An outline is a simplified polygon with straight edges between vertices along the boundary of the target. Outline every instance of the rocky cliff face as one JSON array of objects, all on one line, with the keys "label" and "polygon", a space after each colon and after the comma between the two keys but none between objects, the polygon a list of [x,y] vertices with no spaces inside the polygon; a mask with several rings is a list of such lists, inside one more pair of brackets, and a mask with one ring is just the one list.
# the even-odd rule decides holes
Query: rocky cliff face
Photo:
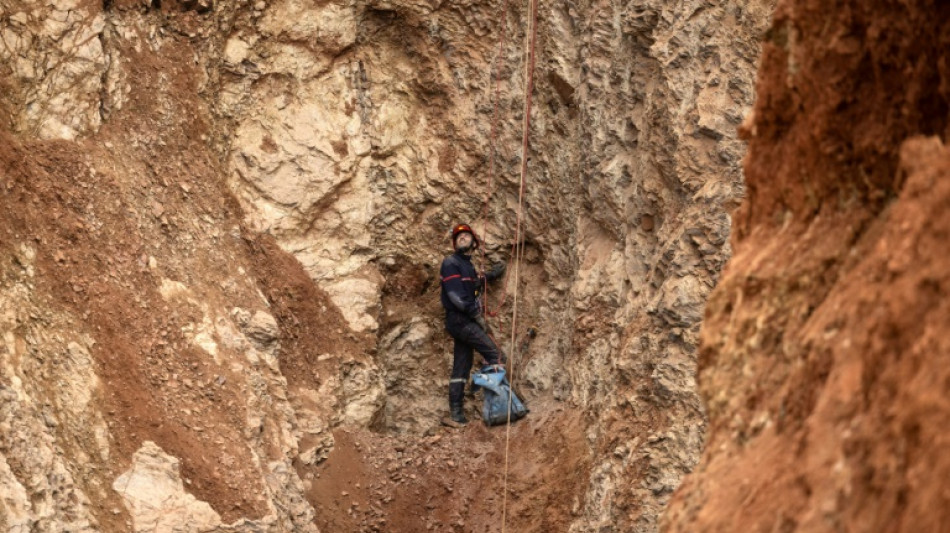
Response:
[{"label": "rocky cliff face", "polygon": [[757,40],[771,12],[768,1],[726,6],[692,2],[675,5],[592,5],[581,54],[584,83],[578,97],[583,114],[580,201],[575,229],[577,269],[571,291],[576,353],[568,363],[575,399],[595,416],[589,436],[595,458],[582,516],[573,526],[576,531],[653,531],[656,519],[682,475],[692,467],[704,441],[705,415],[695,392],[695,348],[705,299],[729,253],[729,210],[742,193],[742,180],[737,167],[743,151],[733,134],[754,94],[750,77],[757,58]]},{"label": "rocky cliff face", "polygon": [[949,10],[937,2],[846,2],[835,5],[804,0],[780,2],[764,49],[755,112],[745,128],[751,144],[745,167],[748,191],[734,226],[734,255],[707,308],[702,338],[699,380],[710,418],[707,443],[700,465],[679,490],[668,516],[669,531],[939,531],[947,528],[946,457],[942,453],[947,418],[948,290],[950,271],[945,241],[950,228],[947,136],[950,123],[947,62]]},{"label": "rocky cliff face", "polygon": [[[231,1],[52,1],[30,3],[0,0],[3,128],[3,326],[0,484],[8,495],[0,523],[13,530],[133,530],[307,531],[317,528],[410,530],[421,515],[430,529],[493,526],[501,512],[481,496],[499,493],[504,434],[472,428],[443,440],[435,424],[442,412],[451,342],[441,328],[438,269],[453,221],[472,221],[486,239],[483,263],[509,259],[521,157],[529,157],[518,324],[514,341],[501,343],[515,361],[517,382],[535,410],[513,433],[511,519],[518,531],[651,531],[671,492],[698,458],[706,423],[693,378],[701,309],[728,255],[729,210],[742,194],[736,127],[753,101],[752,77],[770,2],[729,5],[710,2],[554,2],[541,5],[531,152],[520,154],[524,76],[525,7],[506,3]],[[427,463],[431,454],[472,478],[467,489],[443,480],[458,477]],[[511,295],[495,324],[499,339],[509,339]],[[359,449],[354,456],[333,455],[334,434]],[[455,457],[454,450],[474,446],[477,458]],[[357,474],[386,466],[386,477]],[[492,287],[493,308],[504,288]]]}]

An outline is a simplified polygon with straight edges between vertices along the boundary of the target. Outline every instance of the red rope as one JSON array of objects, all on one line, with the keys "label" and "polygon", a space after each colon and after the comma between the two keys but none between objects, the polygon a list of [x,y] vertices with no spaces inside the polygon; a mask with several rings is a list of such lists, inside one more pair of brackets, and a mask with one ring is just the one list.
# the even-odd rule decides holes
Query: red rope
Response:
[{"label": "red rope", "polygon": [[[512,354],[509,364],[510,383],[513,390],[515,382],[515,362],[513,356],[517,343],[518,285],[520,281],[520,265],[523,258],[525,245],[521,233],[521,229],[524,207],[524,197],[529,155],[530,122],[534,84],[534,78],[538,0],[530,0],[531,12],[530,18],[528,55],[526,69],[525,107],[522,144],[522,160],[519,193],[519,199],[515,237],[516,252],[514,264],[514,293],[511,330],[511,342],[509,349]],[[506,426],[505,461],[502,518],[502,533],[506,533],[507,517],[507,499],[511,414],[511,394],[509,394],[507,412],[508,418]]]}]

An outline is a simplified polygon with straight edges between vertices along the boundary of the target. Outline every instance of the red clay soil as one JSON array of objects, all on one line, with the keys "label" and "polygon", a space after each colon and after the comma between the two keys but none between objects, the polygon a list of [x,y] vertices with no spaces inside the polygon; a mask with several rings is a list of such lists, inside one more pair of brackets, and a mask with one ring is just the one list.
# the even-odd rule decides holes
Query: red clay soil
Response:
[{"label": "red clay soil", "polygon": [[[244,419],[233,405],[244,405],[243,378],[232,374],[227,365],[213,365],[183,338],[182,326],[200,320],[196,310],[178,306],[171,308],[157,292],[158,280],[148,266],[148,257],[157,257],[164,275],[188,283],[188,271],[227,272],[228,262],[234,259],[227,250],[166,265],[181,252],[179,216],[182,210],[206,208],[217,216],[227,216],[227,210],[195,197],[182,199],[182,189],[172,184],[122,184],[115,174],[101,168],[92,174],[87,156],[108,157],[93,146],[62,142],[36,142],[25,144],[3,134],[0,163],[7,193],[0,201],[0,222],[4,252],[24,241],[36,247],[36,305],[43,309],[66,311],[83,320],[85,330],[93,332],[93,353],[103,385],[102,409],[112,429],[112,449],[115,461],[101,486],[109,486],[144,440],[153,440],[167,452],[182,459],[182,473],[194,494],[210,502],[225,517],[260,515],[264,510],[258,497],[260,475],[241,468],[221,468],[228,463],[248,465],[251,458],[243,436]],[[100,501],[98,518],[108,530],[123,530],[124,517],[112,518],[112,508],[122,509],[118,501]],[[233,306],[252,302],[253,295],[245,294],[230,300]],[[211,386],[218,376],[227,379],[224,385]],[[211,293],[202,295],[210,301],[223,296]],[[202,198],[221,198],[220,194],[204,194]]]},{"label": "red clay soil", "polygon": [[[505,462],[505,426],[488,428],[478,420],[461,429],[446,428],[431,437],[384,435],[365,430],[335,431],[336,444],[328,459],[317,466],[298,468],[302,479],[309,483],[308,498],[317,510],[317,524],[321,531],[371,532],[375,531],[412,532],[426,531],[501,532]],[[566,532],[573,518],[571,506],[582,502],[589,475],[588,452],[584,441],[582,419],[577,412],[563,410],[562,404],[539,403],[527,417],[513,425],[510,433],[507,514],[507,532]]]},{"label": "red clay soil", "polygon": [[763,54],[755,113],[745,132],[751,145],[745,168],[749,194],[735,218],[734,255],[707,306],[700,351],[700,389],[709,409],[707,444],[699,467],[682,483],[664,519],[663,530],[687,532],[790,531],[950,531],[950,455],[950,285],[950,151],[944,146],[950,123],[950,4],[932,1],[848,1],[790,0],[780,2]]},{"label": "red clay soil", "polygon": [[245,232],[244,238],[249,255],[252,259],[250,271],[270,304],[270,311],[277,320],[281,333],[280,368],[291,389],[305,388],[317,391],[321,382],[321,373],[326,374],[338,370],[339,362],[334,358],[319,361],[320,354],[364,354],[376,341],[370,334],[356,334],[351,332],[342,314],[326,293],[314,284],[301,265],[293,256],[281,250],[272,236]]}]

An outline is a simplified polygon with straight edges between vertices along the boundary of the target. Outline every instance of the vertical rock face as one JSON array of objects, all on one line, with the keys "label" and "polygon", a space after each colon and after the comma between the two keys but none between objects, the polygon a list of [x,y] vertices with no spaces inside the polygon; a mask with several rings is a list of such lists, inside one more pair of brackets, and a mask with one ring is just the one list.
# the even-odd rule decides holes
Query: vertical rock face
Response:
[{"label": "vertical rock face", "polygon": [[[439,333],[432,281],[452,221],[479,219],[486,198],[489,259],[506,258],[517,195],[523,77],[521,69],[524,14],[513,6],[505,18],[504,53],[497,57],[502,5],[330,4],[306,8],[294,2],[278,2],[239,12],[223,52],[221,113],[237,125],[230,147],[233,186],[256,227],[272,232],[331,296],[353,329],[379,333],[381,371],[401,375],[402,394],[388,397],[388,408],[424,397],[434,413],[443,401],[411,381],[414,360],[437,366],[443,352],[431,350]],[[752,100],[751,80],[757,52],[756,37],[768,18],[768,2],[739,7],[709,6],[700,2],[674,8],[658,3],[632,6],[551,4],[541,11],[531,171],[527,191],[526,313],[543,331],[525,375],[536,386],[590,403],[586,387],[592,373],[613,373],[613,366],[586,363],[562,373],[569,353],[598,339],[602,357],[628,340],[640,334],[620,331],[638,315],[649,334],[679,328],[673,363],[686,381],[703,300],[726,256],[727,207],[742,191],[737,165],[742,151],[733,133]],[[409,321],[401,306],[408,300],[431,309],[427,322]],[[582,314],[584,337],[576,347],[570,321]],[[414,338],[414,356],[401,362],[406,334]],[[493,101],[492,71],[498,76],[498,102]],[[655,343],[642,348],[652,354],[666,350]],[[700,422],[696,401],[687,410]],[[492,144],[492,120],[498,116],[498,127]],[[409,428],[387,417],[383,423]]]},{"label": "vertical rock face", "polygon": [[582,517],[574,524],[574,531],[655,531],[657,516],[680,479],[693,465],[702,446],[705,418],[695,390],[695,350],[704,301],[728,255],[729,218],[727,211],[743,193],[738,165],[743,150],[734,133],[753,99],[752,77],[757,59],[756,36],[762,32],[770,12],[770,2],[716,5],[704,2],[623,4],[603,2],[591,5],[584,21],[580,54],[582,83],[574,97],[581,113],[578,206],[575,230],[578,269],[571,290],[577,354],[570,364],[574,396],[595,415],[590,437],[595,459]]},{"label": "vertical rock face", "polygon": [[[658,514],[700,450],[706,421],[694,389],[695,351],[702,305],[728,255],[729,209],[742,193],[735,128],[753,101],[752,74],[771,3],[546,1],[539,12],[531,149],[523,155],[525,7],[503,2],[409,2],[276,0],[48,2],[29,6],[2,0],[1,105],[11,117],[0,156],[7,194],[0,201],[4,351],[0,353],[0,413],[11,430],[0,432],[0,479],[8,490],[0,525],[47,530],[157,531],[164,527],[281,531],[312,530],[315,510],[304,498],[310,483],[297,472],[328,457],[336,425],[415,435],[430,434],[443,411],[451,344],[441,325],[438,270],[453,222],[470,221],[485,238],[483,264],[510,259],[522,158],[530,158],[523,213],[525,256],[516,282],[489,288],[498,337],[515,362],[518,383],[530,401],[560,402],[586,414],[569,425],[572,438],[542,432],[572,451],[556,472],[576,470],[578,495],[557,491],[557,524],[573,531],[654,531]],[[173,517],[146,502],[150,483],[189,511]],[[522,459],[523,507],[532,503],[531,462]],[[508,343],[514,294],[520,311],[514,345]],[[545,517],[528,516],[522,531],[545,531]],[[54,390],[45,383],[64,374],[70,379]]]},{"label": "vertical rock face", "polygon": [[936,531],[947,528],[946,481],[950,464],[943,452],[950,406],[946,398],[950,271],[945,241],[950,230],[950,153],[945,146],[950,124],[947,59],[950,10],[938,2],[847,2],[835,4],[804,0],[788,0],[780,3],[764,48],[754,117],[748,122],[749,152],[745,167],[749,193],[736,217],[733,257],[707,308],[702,338],[699,379],[708,410],[709,430],[703,459],[678,492],[666,520],[669,531]]}]

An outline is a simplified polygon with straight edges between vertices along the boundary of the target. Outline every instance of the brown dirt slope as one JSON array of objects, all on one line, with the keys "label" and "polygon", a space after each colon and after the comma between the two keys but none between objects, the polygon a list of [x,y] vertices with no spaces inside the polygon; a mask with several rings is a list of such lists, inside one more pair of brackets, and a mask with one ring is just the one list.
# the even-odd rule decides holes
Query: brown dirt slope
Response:
[{"label": "brown dirt slope", "polygon": [[944,146],[950,122],[950,5],[931,1],[885,2],[790,0],[780,3],[764,49],[755,116],[746,124],[751,147],[745,166],[749,195],[737,214],[733,256],[707,308],[701,344],[700,388],[708,407],[709,431],[702,462],[679,489],[664,522],[666,531],[948,531],[950,495],[946,488],[950,462],[944,452],[950,439],[950,335],[950,252],[950,151]]},{"label": "brown dirt slope", "polygon": [[[129,518],[118,495],[109,488],[144,441],[154,441],[166,452],[180,459],[187,490],[208,503],[228,522],[241,518],[260,518],[267,511],[261,472],[256,470],[246,436],[247,377],[226,364],[217,364],[185,337],[184,331],[203,318],[198,307],[168,303],[158,291],[164,278],[185,284],[203,301],[221,308],[261,308],[261,297],[242,275],[246,271],[261,277],[260,286],[271,303],[282,332],[281,363],[290,384],[313,384],[317,375],[313,359],[327,344],[352,342],[336,332],[342,321],[338,310],[309,281],[297,262],[264,238],[255,239],[240,232],[241,212],[223,181],[224,170],[206,140],[211,128],[207,106],[198,98],[200,73],[193,69],[194,44],[182,36],[163,48],[160,55],[130,47],[123,49],[135,85],[125,106],[96,136],[74,142],[25,140],[0,130],[0,254],[10,267],[24,243],[36,250],[32,317],[39,323],[59,316],[70,329],[63,335],[89,333],[102,395],[95,399],[109,426],[109,461],[93,466],[96,476],[82,478],[84,492],[94,499],[93,511],[103,531],[128,531]],[[64,433],[59,440],[71,457],[98,457],[98,443],[73,441]],[[0,289],[17,280],[0,268]]]},{"label": "brown dirt slope", "polygon": [[[181,216],[184,211],[205,208],[217,216],[228,215],[217,194],[195,202],[179,188],[152,183],[125,183],[112,172],[95,171],[92,161],[109,157],[93,146],[67,142],[34,142],[23,144],[4,134],[0,165],[6,191],[0,203],[3,249],[8,254],[20,242],[32,242],[37,249],[36,306],[48,312],[67,312],[82,319],[84,329],[94,332],[93,352],[103,384],[102,408],[112,428],[115,462],[109,466],[113,476],[122,470],[143,441],[151,440],[182,460],[182,473],[196,494],[228,517],[259,515],[263,510],[251,495],[260,493],[259,474],[238,468],[220,469],[221,452],[246,465],[250,460],[242,432],[245,420],[230,406],[243,404],[242,380],[223,367],[215,368],[182,337],[182,327],[194,319],[188,307],[171,308],[157,292],[156,272],[149,268],[149,257],[162,261],[161,271],[171,277],[187,280],[191,271],[227,271],[223,266],[234,259],[235,247],[184,259],[190,253],[180,239],[194,221]],[[216,375],[228,378],[225,386],[206,387]],[[254,302],[252,294],[243,294],[232,302]],[[108,509],[123,507],[114,501],[101,503]],[[175,255],[182,260],[171,265],[164,262]],[[112,484],[108,473],[101,484]]]},{"label": "brown dirt slope", "polygon": [[[316,466],[298,468],[299,474],[311,484],[307,497],[317,510],[317,524],[322,531],[463,532],[501,532],[504,487],[506,431],[503,426],[488,428],[476,419],[463,429],[443,429],[431,436],[389,435],[358,429],[338,429],[335,433],[336,444],[327,461]],[[579,412],[550,401],[533,405],[531,414],[511,427],[508,457],[507,531],[547,533],[567,531],[583,497],[590,466],[583,435],[583,418]]]},{"label": "brown dirt slope", "polygon": [[268,300],[281,332],[281,371],[292,390],[301,387],[317,389],[322,382],[321,373],[333,372],[336,362],[319,361],[320,354],[336,351],[360,355],[365,350],[364,346],[373,340],[366,334],[358,336],[350,332],[339,310],[325,293],[314,284],[298,261],[280,249],[271,235],[246,233],[245,238],[248,253],[252,260],[251,270],[261,290]]}]

